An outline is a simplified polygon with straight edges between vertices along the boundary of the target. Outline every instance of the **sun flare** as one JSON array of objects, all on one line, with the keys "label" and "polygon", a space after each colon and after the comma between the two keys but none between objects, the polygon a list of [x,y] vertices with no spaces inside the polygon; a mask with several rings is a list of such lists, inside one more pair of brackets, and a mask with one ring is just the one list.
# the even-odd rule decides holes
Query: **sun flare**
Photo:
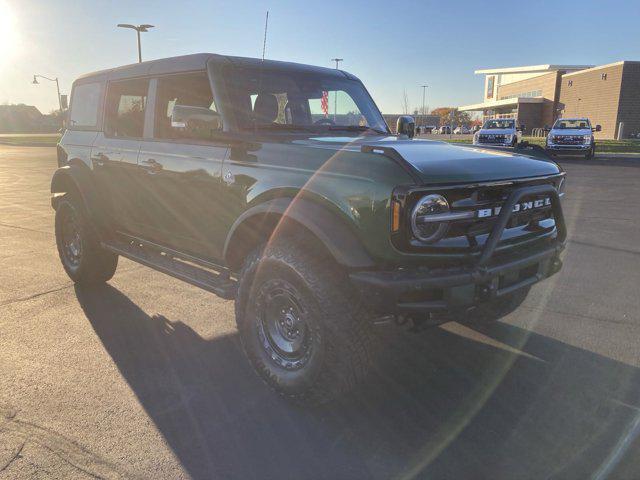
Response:
[{"label": "sun flare", "polygon": [[15,15],[12,6],[5,0],[0,0],[0,65],[6,64],[6,62],[18,53],[19,45],[19,40],[16,16]]}]

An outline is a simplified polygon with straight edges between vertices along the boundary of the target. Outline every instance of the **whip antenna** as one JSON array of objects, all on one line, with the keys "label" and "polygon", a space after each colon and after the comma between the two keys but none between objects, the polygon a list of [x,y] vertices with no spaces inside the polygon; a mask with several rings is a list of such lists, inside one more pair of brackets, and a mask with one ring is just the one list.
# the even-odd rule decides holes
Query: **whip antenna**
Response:
[{"label": "whip antenna", "polygon": [[267,35],[268,23],[269,15],[269,11],[267,11],[266,14],[265,24],[264,31],[263,48],[262,55],[262,59],[264,62],[266,47]]}]

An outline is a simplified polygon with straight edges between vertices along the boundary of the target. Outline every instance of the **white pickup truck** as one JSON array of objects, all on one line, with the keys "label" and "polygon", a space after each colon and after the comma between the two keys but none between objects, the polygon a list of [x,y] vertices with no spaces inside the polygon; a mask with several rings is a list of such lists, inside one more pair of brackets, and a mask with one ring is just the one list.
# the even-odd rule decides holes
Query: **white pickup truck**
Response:
[{"label": "white pickup truck", "polygon": [[593,131],[601,131],[601,126],[597,125],[593,128],[588,118],[563,118],[557,120],[547,134],[546,146],[546,150],[550,155],[565,154],[574,155],[579,154],[584,155],[586,159],[592,158],[595,153],[596,144],[593,135]]},{"label": "white pickup truck", "polygon": [[506,146],[515,147],[520,140],[522,131],[525,127],[517,127],[515,119],[494,119],[486,121],[481,129],[473,135],[473,145],[485,145]]}]

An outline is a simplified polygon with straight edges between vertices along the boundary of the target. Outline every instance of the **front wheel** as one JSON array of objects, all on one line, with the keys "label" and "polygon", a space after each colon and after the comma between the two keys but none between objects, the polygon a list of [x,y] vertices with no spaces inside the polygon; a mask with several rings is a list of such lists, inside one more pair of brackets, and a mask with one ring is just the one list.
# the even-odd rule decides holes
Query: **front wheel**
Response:
[{"label": "front wheel", "polygon": [[238,330],[246,354],[259,376],[280,395],[301,403],[315,404],[324,403],[351,389],[366,377],[371,358],[372,332],[362,311],[355,304],[348,280],[328,261],[308,252],[308,243],[291,239],[280,239],[249,256],[241,273],[235,307]]},{"label": "front wheel", "polygon": [[585,159],[587,159],[588,160],[593,158],[595,154],[595,145],[593,145],[589,151],[585,154]]},{"label": "front wheel", "polygon": [[95,232],[90,223],[82,202],[73,195],[67,194],[59,201],[56,211],[55,220],[55,229],[57,249],[63,266],[67,274],[77,284],[92,284],[105,282],[112,278],[117,268],[118,256],[102,248]]}]

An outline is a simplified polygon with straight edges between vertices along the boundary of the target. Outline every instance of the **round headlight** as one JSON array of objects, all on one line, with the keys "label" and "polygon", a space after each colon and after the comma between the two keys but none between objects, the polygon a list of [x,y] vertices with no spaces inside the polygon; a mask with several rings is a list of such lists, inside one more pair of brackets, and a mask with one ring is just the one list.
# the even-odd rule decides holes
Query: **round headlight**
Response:
[{"label": "round headlight", "polygon": [[427,243],[432,243],[442,238],[448,230],[449,226],[448,222],[437,221],[436,215],[447,213],[450,211],[448,201],[443,196],[436,194],[430,194],[420,199],[412,210],[411,222],[413,233],[420,241]]}]

